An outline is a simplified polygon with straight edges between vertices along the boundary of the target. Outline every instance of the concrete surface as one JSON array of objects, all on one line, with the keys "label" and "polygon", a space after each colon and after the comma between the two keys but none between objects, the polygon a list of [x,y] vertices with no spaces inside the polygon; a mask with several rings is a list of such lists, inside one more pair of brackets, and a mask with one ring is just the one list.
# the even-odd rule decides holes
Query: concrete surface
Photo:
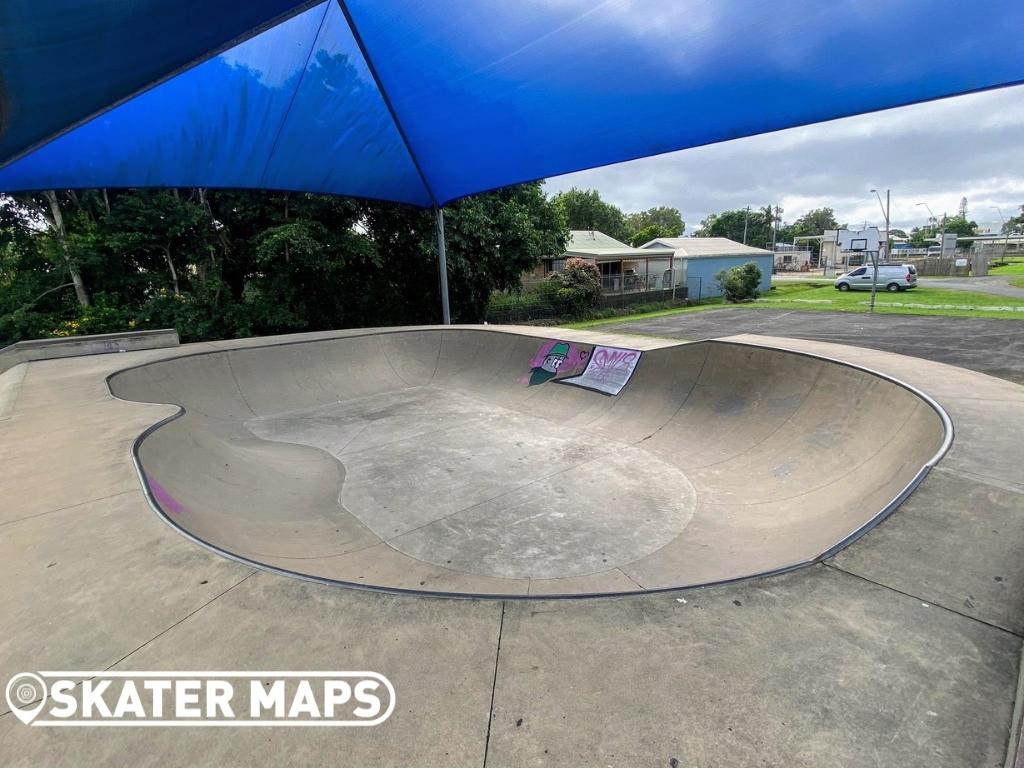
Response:
[{"label": "concrete surface", "polygon": [[176,329],[137,331],[104,334],[21,341],[0,349],[0,373],[24,362],[67,357],[174,347],[179,346],[179,338]]},{"label": "concrete surface", "polygon": [[[171,413],[166,406],[115,401],[105,389],[104,377],[121,368],[194,351],[259,346],[276,341],[266,339],[28,364],[0,428],[4,473],[0,478],[0,550],[1,681],[22,670],[47,668],[186,669],[374,669],[394,681],[399,708],[388,722],[370,729],[34,729],[0,713],[0,760],[5,766],[138,764],[168,766],[223,765],[654,766],[1001,766],[1008,752],[1020,655],[1024,495],[1012,437],[1024,430],[1024,388],[964,369],[863,348],[747,336],[740,340],[829,354],[896,376],[932,393],[950,413],[958,432],[952,449],[904,506],[833,560],[790,574],[704,589],[588,601],[470,601],[376,594],[313,584],[251,569],[193,545],[155,517],[134,478],[128,447],[142,429]],[[309,334],[305,340],[346,334]]]},{"label": "concrete surface", "polygon": [[761,334],[838,343],[899,353],[962,367],[1024,384],[1024,323],[1019,320],[953,317],[821,312],[733,308],[724,308],[700,312],[680,314],[603,326],[598,330],[614,333],[638,334],[692,341],[742,334]]},{"label": "concrete surface", "polygon": [[[932,463],[946,441],[946,427],[932,405],[897,383],[851,367],[804,355],[715,341],[644,351],[631,380],[617,397],[553,381],[530,385],[531,364],[552,341],[493,329],[435,329],[375,334],[195,355],[144,365],[111,377],[111,392],[124,399],[179,404],[184,414],[149,434],[138,446],[139,462],[157,505],[172,524],[223,551],[257,564],[359,586],[477,595],[598,594],[707,584],[784,569],[816,559],[872,522]],[[585,361],[595,348],[580,342],[570,353]]]}]

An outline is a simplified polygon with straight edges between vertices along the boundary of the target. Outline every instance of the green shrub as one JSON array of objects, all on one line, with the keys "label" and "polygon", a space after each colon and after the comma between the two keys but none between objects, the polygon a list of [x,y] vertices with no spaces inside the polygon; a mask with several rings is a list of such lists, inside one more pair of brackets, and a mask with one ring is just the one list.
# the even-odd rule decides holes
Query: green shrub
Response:
[{"label": "green shrub", "polygon": [[762,273],[756,262],[749,262],[743,265],[721,270],[715,276],[722,289],[724,296],[727,301],[736,303],[755,300],[758,296]]},{"label": "green shrub", "polygon": [[107,293],[95,293],[92,298],[92,304],[88,307],[76,306],[76,317],[58,323],[46,334],[52,337],[62,337],[111,333],[130,330],[134,327],[130,311],[120,305],[116,295]]},{"label": "green shrub", "polygon": [[566,261],[564,271],[553,273],[542,289],[543,294],[552,298],[561,315],[577,317],[582,316],[596,308],[599,304],[602,292],[600,273],[595,264],[580,258],[571,258]]}]

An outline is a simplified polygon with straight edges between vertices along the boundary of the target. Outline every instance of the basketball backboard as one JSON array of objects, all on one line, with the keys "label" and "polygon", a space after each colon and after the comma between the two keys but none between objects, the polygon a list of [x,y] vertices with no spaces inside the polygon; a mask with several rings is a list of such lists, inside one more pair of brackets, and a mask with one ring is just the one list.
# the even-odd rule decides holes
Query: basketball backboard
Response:
[{"label": "basketball backboard", "polygon": [[837,231],[837,242],[841,251],[870,252],[879,252],[880,235],[877,227],[868,227],[867,229],[859,230],[842,229]]}]

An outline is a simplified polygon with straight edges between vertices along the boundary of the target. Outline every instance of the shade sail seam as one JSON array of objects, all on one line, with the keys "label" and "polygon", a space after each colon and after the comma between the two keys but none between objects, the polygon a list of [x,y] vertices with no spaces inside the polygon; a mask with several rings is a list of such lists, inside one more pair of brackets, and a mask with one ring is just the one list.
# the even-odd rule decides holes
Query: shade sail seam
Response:
[{"label": "shade sail seam", "polygon": [[110,112],[141,95],[255,37],[319,5],[324,0],[304,0],[287,11],[251,28],[158,77],[116,100],[84,116],[53,133],[29,144],[6,158],[0,157],[0,170],[24,158],[65,135]]},{"label": "shade sail seam", "polygon": [[316,48],[330,8],[330,1],[324,3],[324,11],[316,31],[312,38],[304,63],[286,109],[275,134],[266,158],[259,182],[260,186],[264,186],[271,163],[276,152],[281,135],[288,120],[308,70],[311,59]]},{"label": "shade sail seam", "polygon": [[394,125],[432,203],[432,207],[439,207],[443,205],[438,200],[420,163],[394,108],[390,98],[380,78],[359,31],[347,7],[345,0],[337,0],[338,5],[348,25],[354,40],[363,57],[364,61],[378,91],[386,107]]}]

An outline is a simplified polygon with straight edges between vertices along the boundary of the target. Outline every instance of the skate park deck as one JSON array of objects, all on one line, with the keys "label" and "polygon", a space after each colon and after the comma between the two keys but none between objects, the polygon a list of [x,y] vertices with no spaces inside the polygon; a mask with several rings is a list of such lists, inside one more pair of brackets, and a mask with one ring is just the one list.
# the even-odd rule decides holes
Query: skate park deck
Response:
[{"label": "skate park deck", "polygon": [[[1024,542],[1024,488],[1019,467],[1019,435],[1024,427],[1024,388],[986,375],[902,355],[810,341],[744,336],[728,340],[816,354],[886,374],[926,392],[948,413],[956,430],[953,445],[908,499],[876,527],[833,556],[792,572],[705,588],[592,600],[451,600],[353,590],[303,581],[222,557],[188,540],[154,514],[132,463],[132,448],[143,431],[178,413],[178,407],[113,398],[106,379],[119,371],[178,356],[349,336],[326,333],[27,363],[0,375],[0,454],[5,466],[0,544],[6,587],[0,594],[0,614],[8,619],[0,647],[4,678],[24,669],[378,669],[394,682],[400,705],[388,723],[373,729],[258,734],[245,730],[27,729],[9,713],[0,714],[0,751],[9,765],[67,764],[102,765],[131,756],[143,764],[182,765],[301,761],[309,765],[336,764],[340,752],[350,765],[420,764],[511,766],[596,762],[611,765],[819,765],[823,754],[841,765],[1000,766],[1017,747],[1011,740],[1024,619],[1022,546]],[[663,340],[557,331],[573,341],[654,351],[672,348]],[[549,329],[516,331],[550,337]]]}]

